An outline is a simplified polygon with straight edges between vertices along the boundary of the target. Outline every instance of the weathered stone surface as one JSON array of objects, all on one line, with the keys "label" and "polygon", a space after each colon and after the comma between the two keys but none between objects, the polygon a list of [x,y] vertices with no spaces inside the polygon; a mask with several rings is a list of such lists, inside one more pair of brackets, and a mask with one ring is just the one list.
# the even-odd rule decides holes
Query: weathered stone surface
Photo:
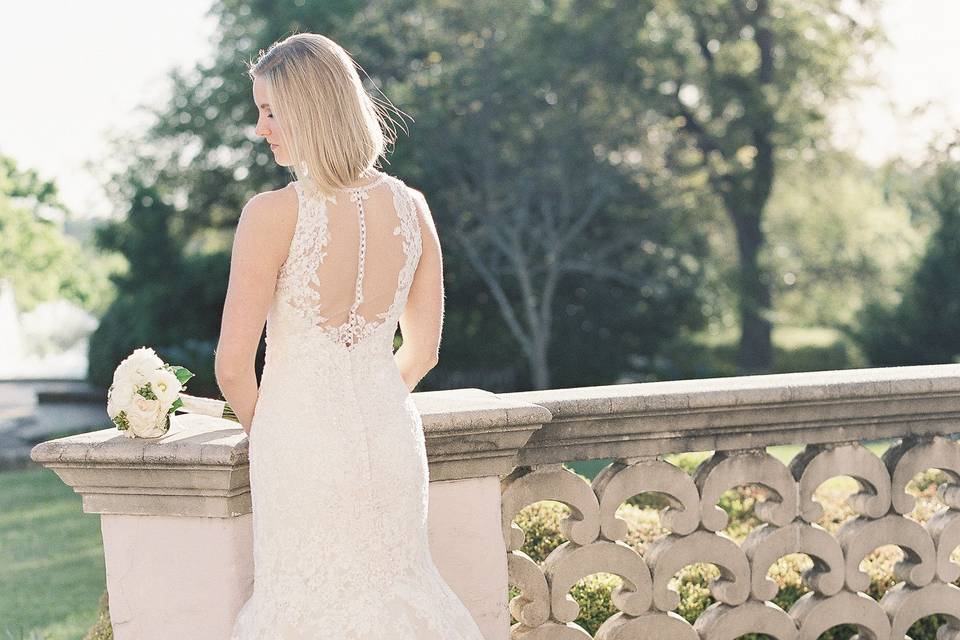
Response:
[{"label": "weathered stone surface", "polygon": [[509,609],[512,616],[526,627],[535,627],[545,623],[550,615],[550,592],[544,573],[537,564],[526,554],[520,551],[510,551],[508,555],[508,567],[509,583],[521,589],[521,593],[509,601]]},{"label": "weathered stone surface", "polygon": [[870,582],[869,575],[859,569],[860,563],[867,554],[882,546],[892,544],[899,546],[904,551],[904,560],[895,565],[895,574],[898,579],[907,581],[914,586],[920,587],[926,585],[934,578],[936,571],[936,551],[931,537],[923,527],[914,521],[894,515],[889,515],[874,521],[860,517],[845,523],[838,532],[837,536],[843,549],[846,565],[846,585],[852,591],[866,591]]},{"label": "weathered stone surface", "polygon": [[949,483],[940,486],[939,491],[940,498],[950,507],[960,509],[960,442],[939,437],[928,439],[907,438],[897,445],[888,449],[884,455],[883,460],[891,474],[892,506],[897,513],[903,514],[910,513],[914,508],[916,501],[914,497],[906,492],[906,486],[917,474],[932,468],[944,471],[950,479]]},{"label": "weathered stone surface", "polygon": [[583,547],[569,542],[563,543],[550,553],[544,563],[544,569],[551,592],[551,617],[558,622],[569,622],[575,620],[579,613],[579,605],[567,592],[581,578],[599,572],[615,574],[623,578],[623,583],[612,590],[611,600],[618,609],[631,615],[641,615],[650,609],[652,594],[652,585],[650,572],[644,560],[629,546],[622,542],[601,541]]},{"label": "weathered stone surface", "polygon": [[648,492],[660,493],[668,498],[669,506],[660,512],[661,525],[672,532],[683,535],[691,533],[698,527],[700,519],[698,490],[693,480],[686,472],[667,462],[660,460],[651,460],[627,464],[618,460],[603,469],[594,479],[592,486],[600,501],[601,529],[604,537],[609,540],[624,539],[627,534],[626,523],[615,515],[618,507],[631,497]]},{"label": "weathered stone surface", "polygon": [[734,640],[747,633],[763,633],[777,640],[793,640],[798,636],[798,632],[792,618],[785,612],[774,604],[767,602],[750,601],[738,606],[731,606],[720,603],[714,603],[696,620],[694,627],[702,640]]},{"label": "weathered stone surface", "polygon": [[513,519],[526,506],[544,500],[551,500],[564,503],[570,508],[571,514],[561,522],[562,533],[569,540],[581,546],[587,545],[596,540],[600,532],[599,503],[591,487],[578,475],[556,464],[535,469],[519,468],[502,480],[502,520],[508,552],[519,548],[523,545],[524,535],[521,529],[513,523]]},{"label": "weathered stone surface", "polygon": [[591,636],[581,627],[572,622],[561,624],[550,622],[538,627],[532,628],[525,627],[518,623],[511,628],[511,640],[592,640]]},{"label": "weathered stone surface", "polygon": [[805,553],[813,559],[814,567],[804,574],[804,580],[810,588],[823,595],[832,595],[840,591],[844,585],[845,569],[843,553],[839,542],[826,531],[818,526],[798,521],[782,527],[774,527],[768,524],[762,525],[750,533],[742,546],[751,566],[752,593],[755,600],[772,600],[778,592],[777,584],[767,576],[769,569],[779,558],[794,553]]},{"label": "weathered stone surface", "polygon": [[699,636],[692,626],[684,619],[675,613],[651,613],[637,617],[629,616],[621,612],[611,616],[599,627],[595,636],[596,640],[645,640],[649,639],[682,640],[700,640]]},{"label": "weathered stone surface", "polygon": [[521,465],[605,458],[648,457],[690,451],[750,449],[780,444],[838,443],[913,435],[954,434],[960,417],[960,364],[951,364],[761,375],[556,389],[498,394],[502,397],[546,407],[554,417],[530,438],[518,457]]},{"label": "weathered stone surface", "polygon": [[821,634],[838,625],[851,624],[857,627],[859,640],[888,640],[890,636],[890,622],[885,612],[875,600],[864,594],[842,591],[835,595],[827,597],[814,593],[808,593],[801,597],[790,609],[789,613],[799,627],[798,640],[818,640]]},{"label": "weathered stone surface", "polygon": [[720,576],[708,586],[714,598],[724,604],[737,605],[746,601],[750,592],[750,568],[745,554],[733,541],[722,535],[709,532],[701,529],[687,536],[669,535],[651,544],[646,555],[647,562],[653,575],[653,603],[658,610],[666,612],[676,609],[680,602],[679,594],[669,587],[670,580],[684,566],[699,563],[712,563],[720,569]]},{"label": "weathered stone surface", "polygon": [[960,512],[952,509],[947,509],[939,512],[927,522],[926,527],[932,538],[937,549],[937,576],[942,582],[949,583],[956,582],[960,577],[960,565],[950,560],[953,552],[960,544]]},{"label": "weathered stone surface", "polygon": [[701,521],[704,528],[713,531],[723,530],[728,524],[729,518],[725,511],[717,505],[721,495],[731,488],[751,484],[761,485],[776,494],[754,505],[755,516],[766,522],[782,527],[793,520],[797,513],[797,496],[795,482],[787,467],[771,455],[761,450],[734,452],[719,452],[700,465],[695,476],[695,481],[701,496]]},{"label": "weathered stone surface", "polygon": [[960,640],[960,587],[936,582],[921,588],[914,588],[904,584],[897,585],[886,593],[880,602],[880,606],[886,611],[891,621],[891,639],[900,640],[905,637],[908,629],[918,620],[931,614],[941,614],[947,617],[947,623],[938,630],[937,640]]},{"label": "weathered stone surface", "polygon": [[790,469],[794,477],[799,483],[799,508],[801,518],[812,523],[817,521],[823,516],[823,508],[813,497],[816,490],[824,482],[836,476],[846,475],[858,480],[861,490],[847,499],[849,505],[859,514],[872,518],[878,518],[888,513],[891,503],[890,477],[881,459],[859,444],[848,444],[840,446],[822,445],[809,445],[791,461]]}]

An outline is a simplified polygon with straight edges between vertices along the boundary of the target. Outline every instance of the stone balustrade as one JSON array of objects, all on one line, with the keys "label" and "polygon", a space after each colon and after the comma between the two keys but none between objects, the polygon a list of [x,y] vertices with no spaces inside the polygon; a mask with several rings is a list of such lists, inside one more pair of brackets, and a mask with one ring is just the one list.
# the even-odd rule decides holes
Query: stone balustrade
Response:
[{"label": "stone balustrade", "polygon": [[[501,394],[472,389],[414,394],[424,422],[431,467],[430,541],[439,569],[476,617],[488,640],[571,640],[592,637],[575,622],[580,610],[569,589],[582,578],[597,573],[617,574],[623,581],[609,596],[616,610],[595,633],[597,640],[725,640],[756,632],[778,640],[815,639],[837,624],[855,625],[861,640],[902,640],[915,621],[936,613],[944,618],[936,640],[960,640],[960,565],[950,560],[960,543],[960,440],[960,365],[937,365],[632,384]],[[113,621],[117,640],[172,637],[226,638],[226,628],[252,587],[247,441],[238,428],[219,421],[189,418],[159,441],[129,440],[110,429],[46,442],[34,448],[33,459],[54,470],[83,497],[84,510],[101,514]],[[539,564],[521,551],[525,534],[513,520],[526,506],[545,500],[562,502],[571,512],[561,524],[564,540]],[[626,543],[627,526],[617,512],[627,500],[647,492],[667,497],[659,525],[668,532],[639,552]],[[670,582],[684,567],[695,563],[715,564],[720,576],[709,585],[714,602],[692,625],[676,612],[681,601]],[[724,533],[729,517],[718,504],[726,490],[747,485],[761,487],[765,499],[755,505],[754,514],[761,523],[739,544]],[[837,475],[852,477],[860,489],[846,499],[854,515],[834,535],[816,524],[823,512],[814,492]],[[803,553],[813,560],[803,579],[810,591],[785,611],[773,603],[778,588],[767,572],[780,557]],[[884,545],[897,545],[904,557],[895,567],[895,584],[878,602],[864,593],[870,577],[860,569],[863,558]],[[942,508],[923,525],[910,517],[915,502],[906,485],[927,469],[940,469],[947,479],[937,489]],[[667,453],[712,451],[692,476],[663,458]],[[599,459],[611,461],[590,483],[564,466],[565,462]],[[784,444],[803,445],[790,464],[781,463],[766,447]],[[894,442],[880,458],[861,443],[887,438]],[[507,603],[508,584],[521,592]]]}]

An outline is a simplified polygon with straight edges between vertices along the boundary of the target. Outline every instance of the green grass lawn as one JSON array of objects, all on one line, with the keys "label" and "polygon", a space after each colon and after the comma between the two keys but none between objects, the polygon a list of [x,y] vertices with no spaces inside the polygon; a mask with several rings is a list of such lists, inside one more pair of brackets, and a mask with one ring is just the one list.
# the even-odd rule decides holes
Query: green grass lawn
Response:
[{"label": "green grass lawn", "polygon": [[98,601],[105,587],[105,572],[99,516],[82,512],[81,499],[51,471],[43,468],[0,473],[0,640],[81,640],[96,620]]}]

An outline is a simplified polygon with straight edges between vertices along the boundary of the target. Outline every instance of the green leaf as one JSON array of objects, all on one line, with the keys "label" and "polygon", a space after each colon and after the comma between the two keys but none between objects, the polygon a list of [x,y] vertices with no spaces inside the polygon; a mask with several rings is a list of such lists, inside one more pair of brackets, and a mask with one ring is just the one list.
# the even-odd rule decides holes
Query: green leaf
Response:
[{"label": "green leaf", "polygon": [[178,397],[174,402],[169,412],[171,414],[172,414],[178,409],[182,407],[184,403],[183,403],[182,399]]},{"label": "green leaf", "polygon": [[174,373],[181,385],[185,385],[194,375],[192,372],[185,368],[177,365],[174,369]]}]

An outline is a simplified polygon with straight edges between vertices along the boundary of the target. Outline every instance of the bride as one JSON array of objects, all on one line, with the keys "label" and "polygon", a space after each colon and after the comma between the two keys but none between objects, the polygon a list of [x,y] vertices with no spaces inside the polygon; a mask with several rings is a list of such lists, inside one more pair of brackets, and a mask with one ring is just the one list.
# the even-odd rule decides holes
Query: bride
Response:
[{"label": "bride", "polygon": [[[384,111],[363,88],[355,63],[344,49],[324,36],[301,32],[271,46],[249,69],[259,115],[255,132],[266,140],[278,165],[291,167],[296,179],[283,188],[256,195],[244,206],[236,232],[216,363],[216,379],[249,438],[254,574],[252,593],[236,617],[230,640],[483,640],[478,625],[438,571],[430,554],[427,535],[428,469],[422,421],[410,392],[437,362],[444,306],[441,252],[435,224],[423,194],[375,167],[396,135]],[[253,362],[265,324],[267,345],[265,366],[258,386]],[[398,325],[403,345],[393,350]]]}]

